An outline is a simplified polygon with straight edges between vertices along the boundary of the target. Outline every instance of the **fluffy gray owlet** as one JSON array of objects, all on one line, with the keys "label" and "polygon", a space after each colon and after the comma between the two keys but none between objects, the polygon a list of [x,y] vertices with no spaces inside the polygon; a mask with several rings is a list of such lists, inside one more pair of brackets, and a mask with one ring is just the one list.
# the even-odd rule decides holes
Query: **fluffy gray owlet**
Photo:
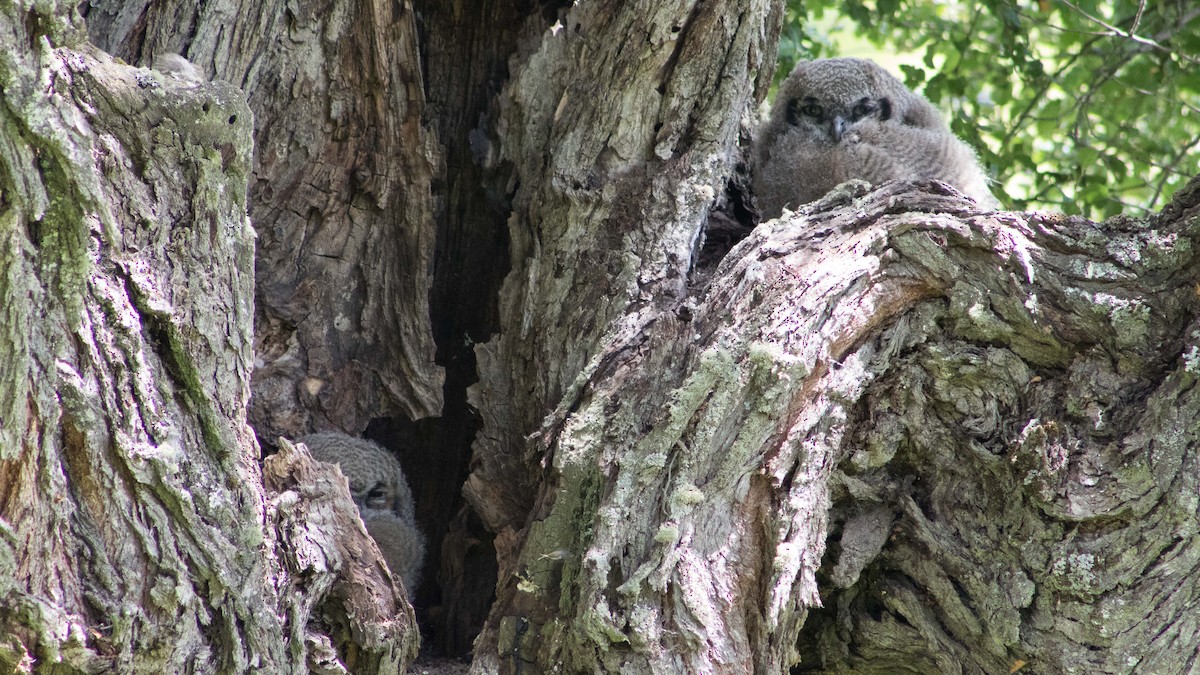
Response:
[{"label": "fluffy gray owlet", "polygon": [[890,179],[935,179],[946,182],[987,208],[999,208],[972,150],[950,132],[935,107],[871,61],[853,58],[839,58],[799,63],[780,87],[768,119],[761,126],[754,149],[754,188],[764,220],[779,216],[784,207],[794,208],[817,199],[845,180],[862,179],[876,185]]},{"label": "fluffy gray owlet", "polygon": [[350,492],[368,532],[376,542],[392,572],[400,577],[411,596],[419,582],[426,541],[415,522],[413,497],[397,458],[371,441],[333,432],[323,432],[300,438],[316,460],[338,465],[348,480]]}]

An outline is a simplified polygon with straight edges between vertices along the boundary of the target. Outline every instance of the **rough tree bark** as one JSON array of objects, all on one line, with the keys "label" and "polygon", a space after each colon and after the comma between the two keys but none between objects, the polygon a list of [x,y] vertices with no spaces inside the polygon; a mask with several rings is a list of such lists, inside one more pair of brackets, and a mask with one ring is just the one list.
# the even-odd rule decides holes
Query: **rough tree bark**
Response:
[{"label": "rough tree bark", "polygon": [[412,420],[440,413],[442,402],[442,370],[436,366],[428,308],[433,232],[430,180],[440,154],[422,122],[424,97],[412,8],[394,2],[329,0],[295,3],[226,0],[204,3],[147,0],[124,3],[93,3],[86,15],[89,33],[97,45],[130,62],[149,66],[158,53],[184,54],[205,76],[243,88],[257,120],[250,212],[257,232],[256,341],[251,420],[259,437],[272,446],[279,435],[296,438],[310,431],[334,428],[358,435],[372,418],[401,414]]},{"label": "rough tree bark", "polygon": [[417,635],[413,614],[362,527],[340,473],[298,452],[275,457],[264,500],[255,436],[246,422],[252,364],[253,233],[246,215],[253,117],[241,92],[228,84],[202,83],[122,64],[89,45],[72,3],[0,4],[0,225],[4,276],[0,288],[3,375],[0,382],[0,668],[6,671],[105,672],[296,672],[311,668],[361,667],[365,671],[396,671],[415,655]]},{"label": "rough tree bark", "polygon": [[[239,84],[255,116],[255,158],[250,191],[250,216],[257,232],[255,350],[250,421],[264,447],[273,448],[278,437],[296,438],[313,431],[335,429],[358,435],[374,420],[396,417],[410,422],[441,413],[443,370],[435,362],[429,307],[434,237],[432,181],[443,160],[436,133],[424,124],[425,98],[414,15],[408,3],[317,0],[310,2],[190,2],[147,0],[85,5],[89,34],[97,44],[132,63],[150,64],[157,53],[184,53],[206,77]],[[465,472],[466,454],[443,469],[442,452],[424,452],[408,439],[381,439],[398,451],[412,484],[423,526],[433,535],[431,551],[455,508],[456,491],[431,477]]]},{"label": "rough tree bark", "polygon": [[711,285],[691,301],[609,341],[546,422],[536,440],[547,469],[533,514],[513,562],[502,569],[500,594],[476,651],[476,672],[556,669],[634,672],[781,672],[798,660],[800,672],[1105,672],[1193,672],[1198,652],[1197,407],[1196,237],[1200,236],[1200,181],[1194,181],[1162,215],[1148,222],[1094,223],[1045,215],[979,213],[961,199],[900,184],[836,193],[797,216],[762,225],[725,258]]},{"label": "rough tree bark", "polygon": [[652,11],[637,5],[593,3],[575,6],[516,63],[500,99],[496,160],[511,163],[511,182],[517,185],[509,225],[511,271],[500,292],[500,328],[494,339],[476,348],[480,381],[470,395],[484,422],[475,444],[476,467],[464,488],[469,500],[493,532],[511,531],[524,524],[538,480],[535,463],[526,455],[524,440],[575,381],[606,335],[620,332],[678,304],[685,294],[688,273],[698,249],[703,221],[732,170],[741,119],[767,84],[754,79],[773,58],[778,29],[778,6],[751,0],[705,3],[682,1],[657,4]]},{"label": "rough tree bark", "polygon": [[[1196,255],[1200,224],[1200,182],[1192,182],[1158,218],[1098,224],[1041,214],[984,213],[938,184],[847,185],[796,215],[761,225],[712,271],[696,261],[706,219],[734,165],[741,121],[764,91],[779,23],[779,3],[747,1],[641,3],[485,3],[474,21],[425,3],[426,70],[462,77],[427,85],[417,65],[418,25],[406,4],[328,2],[320,5],[129,3],[87,13],[92,38],[136,63],[157,51],[185,51],[203,71],[246,88],[185,81],[112,62],[46,6],[0,5],[4,261],[0,454],[0,664],[59,663],[67,670],[396,670],[416,649],[412,614],[356,520],[338,475],[288,443],[260,469],[247,419],[252,321],[247,206],[260,232],[256,392],[260,435],[331,425],[355,432],[378,415],[414,419],[443,409],[429,334],[456,369],[453,395],[467,398],[463,332],[476,341],[478,383],[469,391],[481,424],[465,496],[495,537],[500,579],[475,652],[474,672],[1106,672],[1194,673],[1200,644],[1196,379],[1200,364]],[[442,266],[433,289],[441,314],[431,334],[426,288],[435,221],[440,261],[481,261],[507,245],[508,263],[472,274],[467,263]],[[469,24],[462,55],[483,44],[481,65],[454,55],[452,31]],[[449,466],[429,483],[457,491],[466,467]],[[421,120],[424,90],[436,92],[436,121]],[[473,428],[461,399],[446,425]],[[251,109],[258,155],[250,175]],[[481,240],[502,219],[508,237]],[[491,17],[513,22],[483,38]],[[465,288],[486,295],[451,307]],[[465,550],[465,527],[447,552]],[[462,562],[443,552],[443,572]]]}]

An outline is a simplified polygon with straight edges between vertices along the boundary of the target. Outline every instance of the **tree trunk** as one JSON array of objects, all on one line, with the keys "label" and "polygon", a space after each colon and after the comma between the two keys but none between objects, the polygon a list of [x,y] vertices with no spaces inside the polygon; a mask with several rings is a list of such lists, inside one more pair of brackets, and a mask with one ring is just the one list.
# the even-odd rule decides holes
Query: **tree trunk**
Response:
[{"label": "tree trunk", "polygon": [[537,459],[528,456],[524,440],[575,383],[606,337],[631,331],[681,302],[707,214],[732,171],[740,120],[767,84],[755,79],[774,52],[778,29],[778,7],[755,1],[701,3],[678,1],[647,8],[616,3],[574,6],[518,64],[501,95],[497,157],[511,164],[510,183],[518,185],[509,222],[512,270],[500,291],[500,331],[488,344],[476,346],[480,381],[469,394],[484,423],[474,446],[477,465],[464,488],[468,499],[492,531],[511,530],[524,524],[538,485]]},{"label": "tree trunk", "polygon": [[171,1],[90,7],[86,18],[93,41],[134,64],[158,52],[185,52],[199,70],[198,81],[122,65],[86,45],[78,27],[51,10],[3,5],[2,209],[5,249],[0,396],[0,663],[19,669],[58,663],[63,670],[395,672],[416,650],[414,616],[356,517],[340,474],[284,440],[260,471],[253,427],[264,441],[320,428],[395,435],[434,546],[450,526],[440,553],[441,597],[428,614],[443,648],[476,640],[473,672],[1195,672],[1200,633],[1195,614],[1197,571],[1197,274],[1200,180],[1147,223],[982,212],[940,184],[845,185],[800,213],[762,224],[733,249],[703,240],[735,166],[748,115],[766,91],[782,6],[765,0],[647,3],[483,2],[473,9],[443,3],[189,4]]},{"label": "tree trunk", "polygon": [[[334,429],[357,435],[374,422],[419,420],[443,412],[443,370],[435,362],[429,303],[435,237],[433,180],[444,162],[437,132],[424,123],[425,99],[414,14],[407,4],[318,0],[310,2],[151,2],[97,3],[86,12],[91,39],[128,61],[149,64],[158,53],[184,53],[207,77],[239,84],[255,116],[255,158],[250,190],[250,216],[257,232],[256,269],[255,359],[249,419],[262,445],[272,450],[280,436],[296,439],[310,432]],[[410,434],[397,438],[376,438],[399,452],[434,550],[460,501],[445,476],[461,483],[468,458],[466,444],[456,453],[423,452]]]},{"label": "tree trunk", "polygon": [[5,670],[43,669],[70,672],[293,672],[329,664],[395,672],[414,656],[417,637],[414,617],[357,518],[343,479],[330,467],[316,467],[306,455],[279,457],[275,465],[307,480],[272,479],[264,501],[256,441],[246,419],[252,363],[253,233],[246,216],[252,119],[241,92],[227,84],[210,84],[121,64],[87,44],[72,7],[41,3],[35,8],[0,4],[0,37],[3,132],[0,136],[0,215],[5,241],[2,323],[5,374],[0,384],[0,657]]}]

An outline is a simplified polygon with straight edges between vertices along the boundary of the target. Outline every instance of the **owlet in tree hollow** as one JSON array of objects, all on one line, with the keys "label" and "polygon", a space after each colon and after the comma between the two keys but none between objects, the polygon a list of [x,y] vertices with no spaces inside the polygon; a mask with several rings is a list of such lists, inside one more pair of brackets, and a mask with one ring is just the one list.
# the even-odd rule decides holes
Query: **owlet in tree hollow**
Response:
[{"label": "owlet in tree hollow", "polygon": [[987,179],[972,150],[950,132],[938,111],[925,98],[907,89],[899,80],[870,61],[853,58],[837,58],[799,63],[780,87],[769,117],[757,134],[754,156],[755,193],[764,219],[778,217],[784,207],[794,208],[817,199],[842,182],[857,178],[876,184],[893,179],[935,179],[948,183],[986,208],[999,208],[999,204],[987,188]]},{"label": "owlet in tree hollow", "polygon": [[350,492],[368,532],[376,542],[389,568],[402,579],[406,589],[411,595],[419,583],[425,548],[425,538],[415,523],[413,496],[398,460],[382,447],[368,440],[333,432],[325,432],[310,435],[299,439],[317,460],[338,465],[348,480]]}]

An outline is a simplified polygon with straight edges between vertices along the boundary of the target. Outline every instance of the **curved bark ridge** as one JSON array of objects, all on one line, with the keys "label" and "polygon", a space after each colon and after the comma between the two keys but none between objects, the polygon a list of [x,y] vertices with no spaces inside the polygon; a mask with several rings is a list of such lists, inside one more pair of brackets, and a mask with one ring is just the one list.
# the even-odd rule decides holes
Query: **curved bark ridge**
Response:
[{"label": "curved bark ridge", "polygon": [[1196,485],[1192,342],[1177,339],[1195,315],[1193,256],[1200,188],[1180,196],[1172,213],[1146,225],[1095,224],[1032,214],[979,214],[952,194],[892,183],[866,195],[852,185],[793,216],[762,225],[726,258],[706,293],[684,311],[663,313],[612,340],[592,362],[539,434],[547,475],[524,539],[516,540],[482,644],[495,640],[496,652],[476,656],[479,669],[553,664],[627,672],[782,672],[794,662],[811,671],[892,672],[902,664],[926,671],[1004,672],[1027,663],[1054,670],[1178,672],[1198,631],[1184,611],[1194,602]]},{"label": "curved bark ridge", "polygon": [[[882,337],[921,335],[920,343],[898,349],[892,364],[861,402],[835,487],[825,609],[804,628],[805,666],[824,671],[887,672],[887,664],[905,663],[918,670],[1002,672],[1027,665],[1046,672],[1183,672],[1194,657],[1200,626],[1188,617],[1197,597],[1197,432],[1193,423],[1200,401],[1195,392],[1197,339],[1194,262],[1197,190],[1180,193],[1172,209],[1146,225],[1113,222],[1102,230],[1089,223],[1034,215],[1004,223],[1003,237],[1021,246],[995,246],[992,259],[928,254],[909,257],[923,267],[948,257],[961,272],[945,297],[919,304]],[[997,275],[995,264],[1018,250],[1019,267]],[[956,249],[986,240],[973,232]],[[886,522],[884,538],[864,521]]]}]

